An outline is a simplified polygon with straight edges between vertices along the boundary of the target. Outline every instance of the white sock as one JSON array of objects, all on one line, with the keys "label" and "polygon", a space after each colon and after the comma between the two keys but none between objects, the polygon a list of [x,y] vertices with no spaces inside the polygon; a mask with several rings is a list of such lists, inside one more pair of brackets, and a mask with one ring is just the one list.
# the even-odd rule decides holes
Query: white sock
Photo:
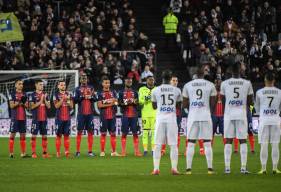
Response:
[{"label": "white sock", "polygon": [[191,142],[189,142],[187,147],[186,158],[187,169],[191,169],[192,165],[193,155],[194,157],[194,152],[195,144]]},{"label": "white sock", "polygon": [[262,167],[262,170],[265,171],[266,169],[267,162],[268,156],[268,143],[263,143],[261,144],[260,155],[260,159]]},{"label": "white sock", "polygon": [[209,168],[213,168],[213,152],[211,144],[211,142],[204,142],[204,146],[205,154],[207,162],[208,169]]},{"label": "white sock", "polygon": [[247,143],[242,143],[244,144],[240,144],[240,149],[241,163],[241,169],[246,169],[247,163],[247,151],[248,153]]},{"label": "white sock", "polygon": [[273,170],[276,170],[278,165],[279,159],[279,143],[272,143],[272,158]]},{"label": "white sock", "polygon": [[170,148],[170,152],[171,166],[173,170],[177,170],[178,160],[178,149],[177,145],[171,145]]},{"label": "white sock", "polygon": [[159,170],[161,155],[161,145],[155,145],[155,149],[153,154],[153,158],[154,170]]},{"label": "white sock", "polygon": [[225,144],[224,151],[225,166],[226,169],[230,169],[230,165],[232,152],[232,144]]}]

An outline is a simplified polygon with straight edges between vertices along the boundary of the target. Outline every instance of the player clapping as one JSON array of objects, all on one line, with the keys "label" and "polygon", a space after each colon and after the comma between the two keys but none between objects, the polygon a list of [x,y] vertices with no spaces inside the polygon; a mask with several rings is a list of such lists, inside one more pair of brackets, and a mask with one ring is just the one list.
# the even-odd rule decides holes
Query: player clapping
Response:
[{"label": "player clapping", "polygon": [[43,81],[41,80],[36,80],[35,83],[35,87],[36,91],[31,94],[29,99],[30,105],[30,107],[32,111],[32,122],[31,135],[32,133],[31,142],[32,154],[32,158],[37,158],[36,149],[36,138],[39,132],[42,136],[42,145],[43,153],[42,158],[46,158],[50,157],[48,153],[47,152],[47,144],[48,146],[47,137],[47,109],[50,109],[50,100],[48,94],[43,91],[44,87]]}]

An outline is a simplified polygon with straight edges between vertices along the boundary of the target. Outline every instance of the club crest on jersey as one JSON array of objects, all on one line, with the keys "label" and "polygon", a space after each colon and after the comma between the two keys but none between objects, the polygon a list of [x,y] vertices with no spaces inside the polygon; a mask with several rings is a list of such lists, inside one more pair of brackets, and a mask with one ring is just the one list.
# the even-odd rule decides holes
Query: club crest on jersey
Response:
[{"label": "club crest on jersey", "polygon": [[243,105],[243,101],[241,100],[230,100],[229,103],[229,105],[235,106],[239,107],[237,106],[242,106]]},{"label": "club crest on jersey", "polygon": [[263,114],[268,115],[276,115],[277,114],[277,110],[275,109],[265,109],[263,112]]},{"label": "club crest on jersey", "polygon": [[173,112],[176,110],[172,107],[168,107],[162,106],[160,109],[161,112]]},{"label": "club crest on jersey", "polygon": [[200,108],[205,106],[204,102],[200,101],[195,101],[191,103],[192,108],[193,107],[197,107]]}]

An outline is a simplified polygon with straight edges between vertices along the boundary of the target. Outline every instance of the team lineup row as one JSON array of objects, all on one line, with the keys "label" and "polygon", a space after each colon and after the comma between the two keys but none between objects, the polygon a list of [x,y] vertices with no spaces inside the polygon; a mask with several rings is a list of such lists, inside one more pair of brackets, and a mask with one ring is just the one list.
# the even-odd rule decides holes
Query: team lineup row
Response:
[{"label": "team lineup row", "polygon": [[[194,148],[196,140],[203,140],[205,154],[207,161],[209,174],[213,174],[213,155],[211,142],[213,135],[213,129],[211,115],[217,110],[214,105],[221,103],[221,112],[224,117],[224,137],[226,141],[224,150],[225,158],[225,173],[230,173],[230,162],[232,150],[232,140],[237,137],[240,141],[241,165],[241,173],[248,173],[247,167],[247,150],[246,139],[248,134],[247,113],[247,107],[253,103],[253,91],[251,83],[239,77],[239,67],[235,66],[233,70],[233,77],[223,82],[220,87],[216,89],[214,84],[204,79],[203,69],[198,71],[198,78],[185,85],[182,93],[177,87],[177,78],[168,71],[163,72],[163,84],[158,87],[154,87],[154,77],[148,77],[146,86],[140,88],[138,92],[132,90],[132,81],[129,77],[125,79],[125,88],[117,94],[110,89],[110,80],[104,76],[102,80],[103,91],[95,92],[92,86],[87,85],[87,75],[80,75],[80,86],[76,88],[73,96],[68,92],[64,81],[58,81],[58,91],[53,97],[52,101],[56,109],[56,157],[61,157],[60,149],[62,136],[64,137],[65,156],[69,157],[70,110],[78,103],[76,150],[76,156],[80,156],[80,146],[83,130],[87,130],[88,136],[88,156],[95,156],[92,151],[93,139],[93,103],[97,101],[100,112],[101,127],[100,150],[100,156],[105,156],[105,147],[107,131],[110,135],[111,156],[120,156],[116,151],[115,116],[117,104],[121,107],[123,115],[122,120],[122,134],[121,141],[122,149],[121,156],[126,156],[126,140],[129,130],[133,132],[134,154],[138,156],[147,155],[149,136],[151,136],[151,146],[153,153],[154,171],[151,173],[158,176],[162,145],[167,143],[171,148],[170,152],[172,168],[172,174],[180,174],[177,170],[178,152],[178,125],[177,121],[182,107],[188,109],[187,137],[189,142],[187,146],[186,157],[186,174],[191,174],[191,170]],[[35,82],[36,91],[27,97],[23,91],[23,81],[17,80],[15,84],[15,91],[10,94],[9,101],[11,112],[11,133],[9,142],[10,158],[14,157],[13,150],[16,131],[20,133],[21,157],[27,157],[25,152],[26,144],[25,140],[26,122],[25,108],[31,109],[32,113],[31,146],[33,158],[37,158],[36,149],[36,137],[39,132],[42,136],[43,157],[49,157],[47,150],[47,111],[51,106],[50,99],[44,92],[42,79]],[[262,173],[266,173],[267,145],[270,141],[272,147],[273,172],[278,173],[279,150],[278,146],[280,139],[280,129],[279,116],[281,99],[280,90],[274,87],[274,77],[270,73],[266,77],[266,87],[256,93],[255,109],[260,112],[259,142],[261,143],[261,155]],[[144,155],[140,153],[137,125],[137,105],[142,106],[143,140]],[[220,101],[216,95],[220,95]]]}]

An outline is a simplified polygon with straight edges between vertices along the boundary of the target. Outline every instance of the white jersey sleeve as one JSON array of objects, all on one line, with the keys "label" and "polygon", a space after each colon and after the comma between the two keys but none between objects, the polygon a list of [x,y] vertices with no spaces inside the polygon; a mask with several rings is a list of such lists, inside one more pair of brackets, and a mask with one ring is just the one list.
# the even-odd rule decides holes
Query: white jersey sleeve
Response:
[{"label": "white jersey sleeve", "polygon": [[259,113],[260,117],[259,119],[261,124],[266,125],[280,125],[280,120],[279,113],[280,115],[281,95],[281,90],[277,88],[273,87],[265,87],[265,88],[258,90],[256,94],[256,100],[255,107],[256,109]]}]

